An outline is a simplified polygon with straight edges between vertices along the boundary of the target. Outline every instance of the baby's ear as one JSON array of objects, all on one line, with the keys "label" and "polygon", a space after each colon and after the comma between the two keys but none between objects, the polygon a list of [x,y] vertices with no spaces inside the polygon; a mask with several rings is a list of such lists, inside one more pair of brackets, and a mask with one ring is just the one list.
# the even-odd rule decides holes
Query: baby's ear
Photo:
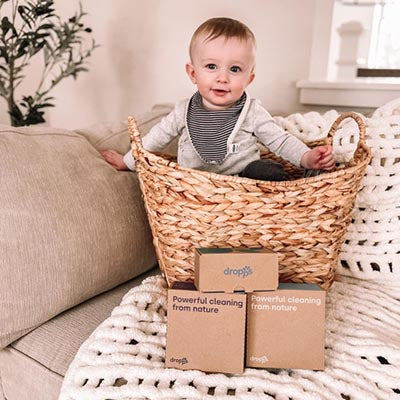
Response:
[{"label": "baby's ear", "polygon": [[192,64],[191,63],[187,63],[186,66],[186,72],[188,75],[191,81],[195,84],[197,84],[197,82],[195,74],[195,70]]},{"label": "baby's ear", "polygon": [[254,80],[255,76],[254,70],[253,73],[252,71],[249,77],[248,84],[246,85],[249,85]]}]

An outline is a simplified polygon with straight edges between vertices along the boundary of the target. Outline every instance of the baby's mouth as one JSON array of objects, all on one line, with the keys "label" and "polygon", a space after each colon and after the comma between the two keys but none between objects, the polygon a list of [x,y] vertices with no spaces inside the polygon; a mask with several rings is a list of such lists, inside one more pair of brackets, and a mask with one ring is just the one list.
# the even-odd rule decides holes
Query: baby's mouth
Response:
[{"label": "baby's mouth", "polygon": [[218,95],[223,95],[229,92],[227,91],[229,90],[217,89],[212,89],[213,92]]}]

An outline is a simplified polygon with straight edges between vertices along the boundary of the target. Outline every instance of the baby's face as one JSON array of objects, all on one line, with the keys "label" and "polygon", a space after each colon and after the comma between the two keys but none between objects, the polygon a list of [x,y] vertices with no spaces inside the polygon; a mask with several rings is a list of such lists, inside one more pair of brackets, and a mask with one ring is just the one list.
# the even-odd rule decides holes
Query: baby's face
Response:
[{"label": "baby's face", "polygon": [[192,62],[186,65],[186,70],[192,82],[196,84],[199,91],[203,99],[203,105],[206,109],[215,110],[226,109],[239,100],[247,86],[251,83],[254,78],[255,49],[253,43],[249,40],[245,41],[234,38],[227,39],[224,37],[220,37],[207,41],[204,36],[200,36],[194,43],[192,49]]}]

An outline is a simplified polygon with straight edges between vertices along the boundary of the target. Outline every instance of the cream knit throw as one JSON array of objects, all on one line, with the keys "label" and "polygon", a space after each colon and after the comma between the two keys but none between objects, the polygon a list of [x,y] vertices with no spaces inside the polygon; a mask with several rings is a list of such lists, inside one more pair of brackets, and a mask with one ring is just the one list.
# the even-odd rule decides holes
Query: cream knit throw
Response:
[{"label": "cream knit throw", "polygon": [[[338,269],[341,274],[358,277],[364,279],[395,280],[400,281],[400,98],[377,109],[371,118],[364,118],[366,125],[366,142],[371,149],[373,158],[362,181],[362,188],[357,196],[352,222],[349,227],[340,254],[340,264]],[[306,142],[325,138],[330,126],[339,114],[332,110],[322,115],[316,112],[312,112],[304,114],[293,114],[285,118],[276,116],[275,121],[287,131]],[[347,160],[353,155],[358,138],[358,126],[350,120],[341,127],[334,136],[334,152],[336,160],[340,162]]]},{"label": "cream knit throw", "polygon": [[400,285],[381,284],[371,281],[363,281],[345,276],[341,282],[335,282],[327,297],[326,346],[326,370],[317,372],[305,370],[278,370],[274,371],[247,369],[240,375],[208,374],[198,371],[184,371],[164,368],[166,334],[166,290],[164,280],[159,276],[146,278],[141,285],[130,290],[108,318],[100,325],[80,348],[65,377],[59,400],[72,400],[184,399],[233,399],[318,400],[324,399],[335,400],[383,400],[400,399]]}]

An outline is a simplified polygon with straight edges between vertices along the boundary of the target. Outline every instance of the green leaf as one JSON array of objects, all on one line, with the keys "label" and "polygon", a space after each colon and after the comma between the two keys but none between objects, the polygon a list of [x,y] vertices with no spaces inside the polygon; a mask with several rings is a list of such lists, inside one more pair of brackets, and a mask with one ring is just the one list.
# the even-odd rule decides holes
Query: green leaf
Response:
[{"label": "green leaf", "polygon": [[28,53],[28,49],[27,48],[30,44],[29,40],[25,39],[24,39],[20,41],[17,52],[16,58],[19,58],[23,56]]},{"label": "green leaf", "polygon": [[[0,58],[4,58],[6,64],[10,63],[9,62],[7,51],[5,46],[0,46]],[[6,69],[5,66],[1,65],[2,68]]]},{"label": "green leaf", "polygon": [[24,118],[22,113],[20,109],[17,105],[18,104],[13,104],[12,108],[9,111],[9,112],[11,119],[11,124],[14,126],[23,126],[24,124]]},{"label": "green leaf", "polygon": [[35,8],[35,15],[40,16],[48,16],[52,14],[55,10],[49,7],[43,6],[45,7],[39,6]]},{"label": "green leaf", "polygon": [[54,29],[55,25],[50,23],[48,23],[40,25],[37,29],[37,31],[42,30],[50,30]]},{"label": "green leaf", "polygon": [[84,67],[78,67],[75,69],[75,73],[82,72],[88,72],[88,68]]},{"label": "green leaf", "polygon": [[18,6],[18,10],[17,8],[19,14],[23,20],[25,22],[26,22],[29,27],[30,28],[32,27],[31,22],[35,21],[30,17],[29,13],[30,9],[28,7],[24,6],[20,5],[22,6]]},{"label": "green leaf", "polygon": [[32,109],[34,110],[29,110],[29,112],[25,118],[24,121],[24,125],[27,126],[41,123],[45,122],[45,120],[43,116],[44,114],[45,113],[41,111],[37,111],[37,109]]},{"label": "green leaf", "polygon": [[41,39],[46,37],[50,36],[50,33],[48,32],[44,32],[46,33],[35,33],[35,40]]},{"label": "green leaf", "polygon": [[55,105],[51,103],[42,103],[36,106],[37,110],[38,109],[50,107],[55,107]]},{"label": "green leaf", "polygon": [[1,23],[1,28],[3,36],[6,36],[9,31],[11,28],[12,24],[9,20],[7,16],[6,16],[2,18]]},{"label": "green leaf", "polygon": [[8,93],[4,84],[2,80],[0,78],[0,95],[4,97],[6,97]]}]

